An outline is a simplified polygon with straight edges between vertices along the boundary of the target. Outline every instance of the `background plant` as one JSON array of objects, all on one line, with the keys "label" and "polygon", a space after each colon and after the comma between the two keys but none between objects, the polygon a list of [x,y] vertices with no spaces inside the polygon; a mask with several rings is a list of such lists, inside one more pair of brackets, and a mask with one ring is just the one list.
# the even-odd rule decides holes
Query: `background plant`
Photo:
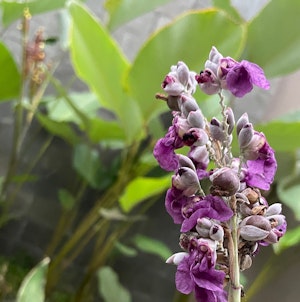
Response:
[{"label": "background plant", "polygon": [[[1,86],[0,97],[2,101],[10,100],[14,111],[14,132],[11,156],[7,169],[3,174],[1,200],[2,226],[15,217],[13,206],[18,202],[16,198],[23,185],[35,179],[32,170],[53,142],[53,137],[59,137],[70,145],[74,170],[77,174],[72,189],[63,187],[58,191],[57,200],[61,206],[61,216],[45,253],[52,261],[42,261],[35,271],[40,278],[27,278],[27,283],[21,287],[18,300],[25,299],[30,283],[47,278],[46,295],[52,300],[59,276],[90,242],[94,242],[94,251],[87,266],[86,275],[82,277],[73,298],[78,301],[88,292],[94,294],[90,289],[96,275],[101,282],[106,274],[115,281],[113,272],[105,267],[113,250],[131,225],[140,219],[150,205],[151,199],[169,188],[169,175],[162,175],[151,155],[154,141],[162,135],[164,126],[160,115],[168,109],[160,102],[154,100],[154,96],[169,66],[182,59],[193,69],[202,66],[212,45],[217,46],[220,51],[233,57],[248,59],[262,66],[268,78],[275,78],[292,72],[300,68],[299,33],[291,34],[291,29],[299,27],[300,4],[295,0],[284,1],[273,0],[253,19],[246,22],[228,1],[214,1],[214,7],[208,10],[192,11],[181,16],[149,37],[132,61],[128,60],[112,36],[112,31],[126,22],[169,1],[106,1],[105,6],[110,19],[104,26],[82,2],[56,0],[21,3],[14,1],[1,1],[3,33],[15,21],[23,24],[23,30],[19,32],[23,51],[22,58],[17,58],[2,41],[0,45],[1,72],[0,77]],[[278,164],[280,168],[273,192],[292,210],[298,221],[300,216],[298,197],[299,188],[297,162],[299,143],[296,139],[300,129],[299,114],[295,113],[254,127],[265,133],[270,144],[277,152]],[[77,93],[66,87],[56,77],[55,71],[61,62],[47,62],[47,58],[34,57],[30,64],[28,45],[39,46],[40,54],[54,41],[47,37],[47,28],[41,39],[33,42],[31,29],[25,26],[30,23],[29,16],[63,8],[68,15],[64,30],[69,33],[65,52],[70,53],[72,65],[78,78],[85,82],[87,88],[84,93]],[[26,168],[21,162],[26,154],[27,138],[31,132],[33,121],[37,121],[49,133],[37,154]],[[291,227],[276,249],[278,255],[293,246],[298,246],[300,229]],[[166,256],[165,248],[155,241],[139,236],[136,240],[137,245]],[[98,196],[86,216],[79,215],[83,197],[88,190],[96,191]],[[248,293],[248,297],[263,284],[278,256],[273,256]],[[206,115],[215,115],[215,101],[199,93],[196,98]],[[36,292],[37,301],[43,301],[44,290]],[[114,152],[113,160],[106,161],[103,154]],[[100,292],[106,301],[110,301],[104,288],[100,286]],[[48,86],[52,87],[53,94],[44,95]],[[30,73],[25,67],[32,63]],[[123,299],[131,299],[126,292]],[[284,22],[275,22],[284,17]],[[60,36],[59,41],[66,43]]]}]

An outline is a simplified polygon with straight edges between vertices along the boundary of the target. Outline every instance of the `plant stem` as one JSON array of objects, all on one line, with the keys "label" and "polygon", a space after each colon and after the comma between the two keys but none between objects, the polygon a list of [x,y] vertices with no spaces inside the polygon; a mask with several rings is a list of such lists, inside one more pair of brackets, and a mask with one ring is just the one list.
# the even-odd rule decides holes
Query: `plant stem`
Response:
[{"label": "plant stem", "polygon": [[229,250],[230,280],[228,299],[228,302],[241,302],[241,296],[240,273],[239,261],[238,246],[238,240],[239,236],[238,231],[238,220],[236,208],[236,201],[235,197],[231,197],[231,207],[233,210],[234,214],[230,221],[230,227],[231,231],[228,237],[229,238],[228,247]]}]

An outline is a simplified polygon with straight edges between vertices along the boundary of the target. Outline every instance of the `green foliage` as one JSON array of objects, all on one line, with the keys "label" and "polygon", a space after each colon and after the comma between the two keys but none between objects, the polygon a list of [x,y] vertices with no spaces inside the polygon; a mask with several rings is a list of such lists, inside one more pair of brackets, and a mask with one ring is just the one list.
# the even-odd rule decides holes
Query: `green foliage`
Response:
[{"label": "green foliage", "polygon": [[21,77],[15,62],[12,55],[4,43],[0,42],[0,65],[3,72],[0,73],[0,101],[4,101],[9,99],[18,97],[20,93],[21,85]]},{"label": "green foliage", "polygon": [[100,269],[99,269],[97,274],[99,283],[98,287],[100,295],[102,296],[105,302],[110,302],[114,301],[123,302],[128,302],[132,301],[131,298],[130,294],[127,289],[124,288],[120,283],[117,275],[113,270],[113,269],[107,266],[105,266]]},{"label": "green foliage", "polygon": [[300,242],[300,226],[299,226],[295,228],[287,231],[286,233],[275,246],[274,248],[276,253],[279,254],[283,252],[285,250],[294,246],[298,245]]},{"label": "green foliage", "polygon": [[[212,46],[216,46],[225,55],[229,54],[234,57],[238,57],[244,46],[245,32],[244,27],[236,24],[221,11],[214,9],[191,12],[184,15],[175,20],[167,26],[161,29],[148,39],[137,55],[129,72],[128,79],[129,84],[128,88],[133,97],[138,101],[144,118],[147,121],[161,112],[168,110],[163,102],[154,101],[150,101],[158,90],[165,75],[169,70],[171,65],[177,64],[178,61],[184,60],[192,70],[197,70],[203,65]],[[197,100],[202,99],[207,97],[202,94]],[[210,28],[213,23],[214,29]]]},{"label": "green foliage", "polygon": [[58,197],[63,209],[67,211],[70,211],[73,207],[74,206],[76,201],[74,197],[68,190],[64,189],[60,189],[58,192]]},{"label": "green foliage", "polygon": [[[299,50],[300,46],[300,36],[296,32],[299,27],[300,29],[300,21],[299,17],[300,11],[300,2],[297,0],[289,0],[285,1],[279,0],[272,0],[262,11],[249,25],[247,42],[245,52],[247,59],[256,63],[263,67],[267,76],[272,77],[278,76],[292,72],[300,68],[300,54]],[[284,17],[284,22],[277,22]]]},{"label": "green foliage", "polygon": [[50,260],[49,258],[45,258],[35,267],[30,271],[23,281],[19,289],[16,302],[32,302],[33,296],[35,302],[45,302],[45,295],[44,290],[46,278],[47,271]]},{"label": "green foliage", "polygon": [[146,0],[106,0],[105,5],[106,10],[108,11],[110,16],[109,21],[107,25],[110,30],[113,30],[123,24],[133,19],[142,15],[143,14],[155,9],[155,8],[164,4],[170,2],[170,0],[154,0],[150,1]]},{"label": "green foliage", "polygon": [[160,177],[139,177],[131,181],[128,185],[123,195],[121,196],[119,201],[120,205],[125,212],[128,212],[135,206],[146,199],[157,195],[165,191],[170,185],[170,175]]},{"label": "green foliage", "polygon": [[158,256],[164,261],[172,254],[171,250],[162,242],[158,240],[142,235],[136,235],[134,238],[134,242],[137,247],[142,251],[148,253]]},{"label": "green foliage", "polygon": [[121,84],[124,75],[129,65],[121,51],[110,35],[100,23],[80,4],[73,2],[69,6],[69,10],[72,18],[71,37],[71,51],[73,63],[79,77],[84,80],[97,95],[102,106],[114,112],[123,130],[128,142],[131,142],[141,131],[141,119],[136,102],[126,94]]},{"label": "green foliage", "polygon": [[21,18],[23,14],[24,8],[29,8],[31,14],[38,14],[58,9],[63,8],[67,0],[47,0],[39,1],[41,0],[27,1],[22,2],[18,1],[12,1],[4,0],[0,2],[2,10],[2,21],[4,26],[8,26],[13,22]]}]

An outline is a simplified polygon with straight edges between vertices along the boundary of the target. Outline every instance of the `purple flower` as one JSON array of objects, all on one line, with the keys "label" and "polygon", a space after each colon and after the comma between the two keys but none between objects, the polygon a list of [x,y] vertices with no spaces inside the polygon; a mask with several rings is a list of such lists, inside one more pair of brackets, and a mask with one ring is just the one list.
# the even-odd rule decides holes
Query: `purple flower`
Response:
[{"label": "purple flower", "polygon": [[181,228],[181,232],[186,232],[192,230],[196,226],[198,218],[205,217],[215,219],[221,221],[225,221],[230,219],[233,214],[232,210],[227,206],[223,199],[217,196],[207,195],[204,199],[200,200],[196,203],[192,204],[193,208],[189,208],[188,210],[189,215],[185,215],[186,219],[183,222]]},{"label": "purple flower", "polygon": [[188,294],[194,291],[197,302],[226,302],[227,300],[226,293],[223,288],[223,283],[225,276],[224,272],[215,269],[216,257],[215,242],[211,240],[201,238],[199,239],[192,239],[190,245],[189,254],[182,259],[178,265],[175,280],[177,290],[184,294]]},{"label": "purple flower", "polygon": [[262,148],[258,152],[258,158],[255,160],[248,160],[246,163],[245,179],[244,180],[248,186],[256,187],[263,190],[269,190],[270,186],[274,179],[275,174],[277,169],[277,163],[275,157],[274,151],[269,145],[266,141]]},{"label": "purple flower", "polygon": [[174,151],[176,149],[180,148],[184,145],[182,139],[178,136],[177,131],[177,125],[175,124],[171,126],[170,126],[167,133],[164,138],[159,139],[156,144],[153,151],[153,154],[156,159],[161,167],[163,169],[167,171],[173,171],[177,169],[178,167],[178,158]]},{"label": "purple flower", "polygon": [[256,64],[250,62],[245,60],[238,62],[229,57],[220,59],[220,71],[222,79],[225,79],[226,85],[233,95],[237,97],[242,97],[253,89],[253,85],[257,86],[264,89],[269,89],[270,85],[268,81],[265,76],[263,69]]}]

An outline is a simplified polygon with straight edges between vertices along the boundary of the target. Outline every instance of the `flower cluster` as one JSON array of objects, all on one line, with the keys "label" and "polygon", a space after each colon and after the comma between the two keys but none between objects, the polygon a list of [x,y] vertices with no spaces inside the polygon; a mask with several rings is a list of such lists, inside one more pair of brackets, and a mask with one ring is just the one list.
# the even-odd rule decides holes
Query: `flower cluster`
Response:
[{"label": "flower cluster", "polygon": [[[227,302],[226,284],[229,288],[240,289],[240,284],[235,284],[239,271],[249,268],[252,263],[252,257],[258,252],[259,247],[277,242],[286,230],[286,219],[281,213],[281,205],[276,203],[269,206],[261,190],[268,190],[273,181],[277,166],[274,152],[263,133],[255,131],[245,112],[236,122],[232,109],[224,104],[223,90],[229,90],[234,96],[241,97],[252,90],[253,84],[267,90],[270,86],[262,69],[255,64],[247,61],[238,62],[229,57],[225,58],[213,47],[205,64],[205,69],[198,74],[189,70],[186,64],[182,62],[173,67],[161,84],[165,94],[156,96],[166,101],[173,114],[173,121],[165,136],[157,141],[153,153],[159,164],[165,171],[173,171],[172,186],[166,193],[165,206],[175,224],[181,224],[180,246],[184,251],[173,255],[166,261],[177,265],[176,286],[179,291],[185,294],[194,293],[198,302]],[[214,117],[207,121],[193,96],[198,85],[206,94],[219,94],[221,113],[219,118]],[[234,157],[231,151],[231,145],[234,131],[236,131],[240,153],[238,157]],[[185,146],[188,151],[183,155],[177,150]],[[238,262],[238,269],[234,266]]]}]

